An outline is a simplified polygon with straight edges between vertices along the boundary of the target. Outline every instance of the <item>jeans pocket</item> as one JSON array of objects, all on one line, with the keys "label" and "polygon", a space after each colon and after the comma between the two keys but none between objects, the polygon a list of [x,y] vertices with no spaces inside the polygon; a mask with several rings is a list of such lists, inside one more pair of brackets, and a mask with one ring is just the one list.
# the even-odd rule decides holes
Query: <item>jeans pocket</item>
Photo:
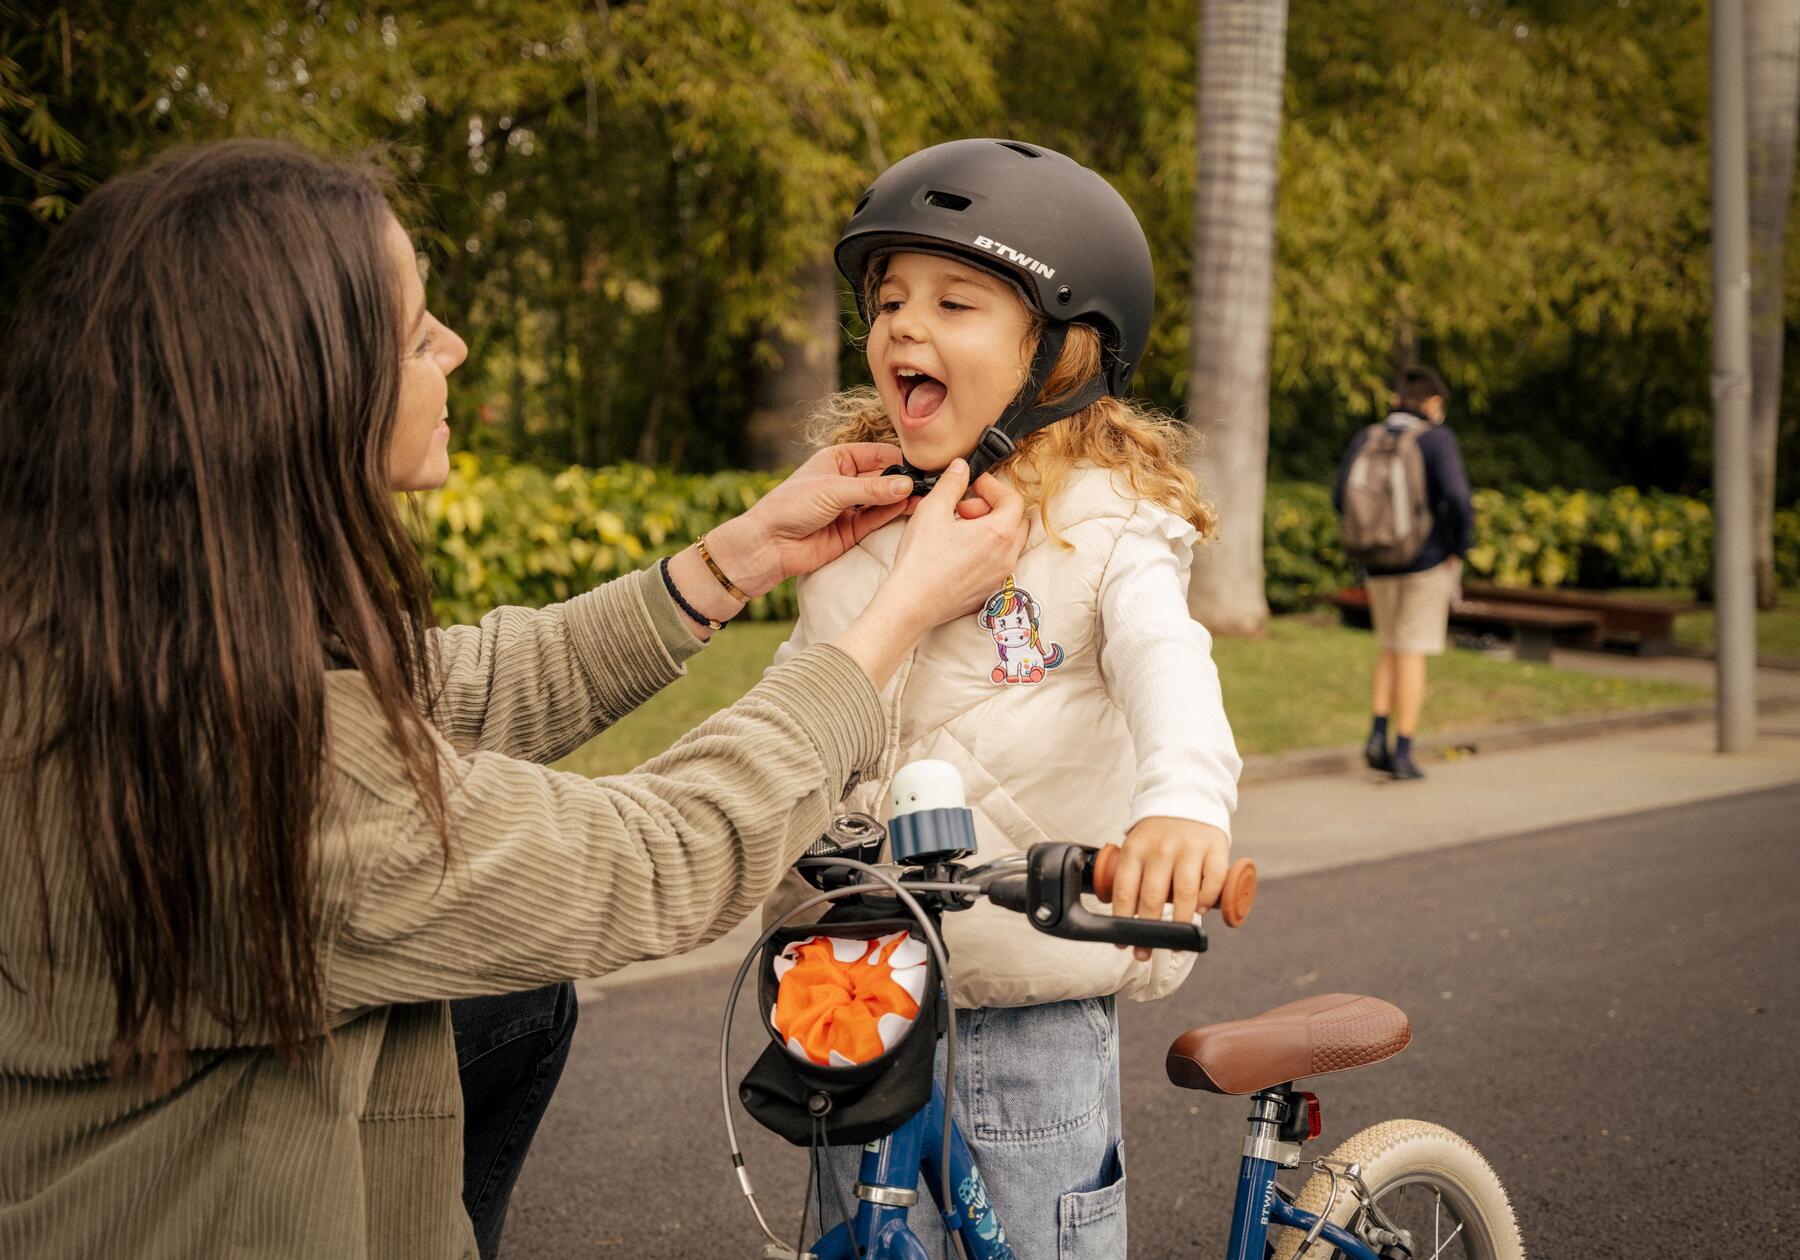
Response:
[{"label": "jeans pocket", "polygon": [[1119,1260],[1127,1254],[1126,1177],[1124,1158],[1124,1143],[1122,1139],[1114,1145],[1109,1167],[1114,1175],[1110,1181],[1095,1190],[1062,1194],[1058,1202],[1057,1260]]},{"label": "jeans pocket", "polygon": [[1109,1018],[1102,999],[1081,999],[1028,1007],[984,1008],[969,1013],[967,1042],[970,1088],[966,1102],[976,1142],[1012,1145],[1064,1142],[1069,1134],[1103,1120],[1107,1092],[1116,1074],[1112,1066]]}]

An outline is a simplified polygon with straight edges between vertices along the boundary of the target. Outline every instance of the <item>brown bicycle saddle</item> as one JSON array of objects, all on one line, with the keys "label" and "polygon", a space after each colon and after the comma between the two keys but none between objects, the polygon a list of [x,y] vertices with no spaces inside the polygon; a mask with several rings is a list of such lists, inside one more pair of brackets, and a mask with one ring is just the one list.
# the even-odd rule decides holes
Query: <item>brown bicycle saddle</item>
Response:
[{"label": "brown bicycle saddle", "polygon": [[1406,1013],[1384,1000],[1366,996],[1339,993],[1313,996],[1283,1005],[1251,1018],[1206,1026],[1182,1034],[1169,1048],[1166,1063],[1169,1079],[1177,1086],[1233,1095],[1251,1094],[1300,1079],[1379,1062],[1402,1051],[1412,1038]]}]

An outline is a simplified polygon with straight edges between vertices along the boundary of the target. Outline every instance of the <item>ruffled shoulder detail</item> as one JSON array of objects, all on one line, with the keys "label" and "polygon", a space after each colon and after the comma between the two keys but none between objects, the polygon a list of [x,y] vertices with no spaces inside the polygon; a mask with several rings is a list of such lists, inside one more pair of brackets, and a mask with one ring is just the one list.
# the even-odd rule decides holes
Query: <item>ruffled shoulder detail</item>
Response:
[{"label": "ruffled shoulder detail", "polygon": [[1181,548],[1190,550],[1200,542],[1200,535],[1191,523],[1160,505],[1146,500],[1138,500],[1133,513],[1124,526],[1125,532],[1147,536],[1164,538]]}]

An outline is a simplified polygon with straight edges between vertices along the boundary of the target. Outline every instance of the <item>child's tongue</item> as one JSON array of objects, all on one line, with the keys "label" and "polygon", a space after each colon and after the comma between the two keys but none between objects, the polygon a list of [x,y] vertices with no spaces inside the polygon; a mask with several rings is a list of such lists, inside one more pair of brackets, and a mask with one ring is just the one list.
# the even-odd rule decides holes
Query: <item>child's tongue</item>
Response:
[{"label": "child's tongue", "polygon": [[905,410],[909,420],[920,421],[928,419],[939,409],[947,396],[947,389],[941,382],[934,380],[924,380],[912,387],[905,399]]}]

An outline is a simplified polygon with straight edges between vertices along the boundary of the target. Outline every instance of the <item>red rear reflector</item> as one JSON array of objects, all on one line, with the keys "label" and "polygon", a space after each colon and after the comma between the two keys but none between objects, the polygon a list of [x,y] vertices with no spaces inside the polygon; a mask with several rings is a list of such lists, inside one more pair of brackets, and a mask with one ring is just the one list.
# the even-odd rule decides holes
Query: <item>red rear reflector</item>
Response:
[{"label": "red rear reflector", "polygon": [[1302,1092],[1298,1095],[1305,1100],[1307,1116],[1308,1141],[1316,1139],[1322,1135],[1322,1115],[1318,1097],[1310,1092]]}]

